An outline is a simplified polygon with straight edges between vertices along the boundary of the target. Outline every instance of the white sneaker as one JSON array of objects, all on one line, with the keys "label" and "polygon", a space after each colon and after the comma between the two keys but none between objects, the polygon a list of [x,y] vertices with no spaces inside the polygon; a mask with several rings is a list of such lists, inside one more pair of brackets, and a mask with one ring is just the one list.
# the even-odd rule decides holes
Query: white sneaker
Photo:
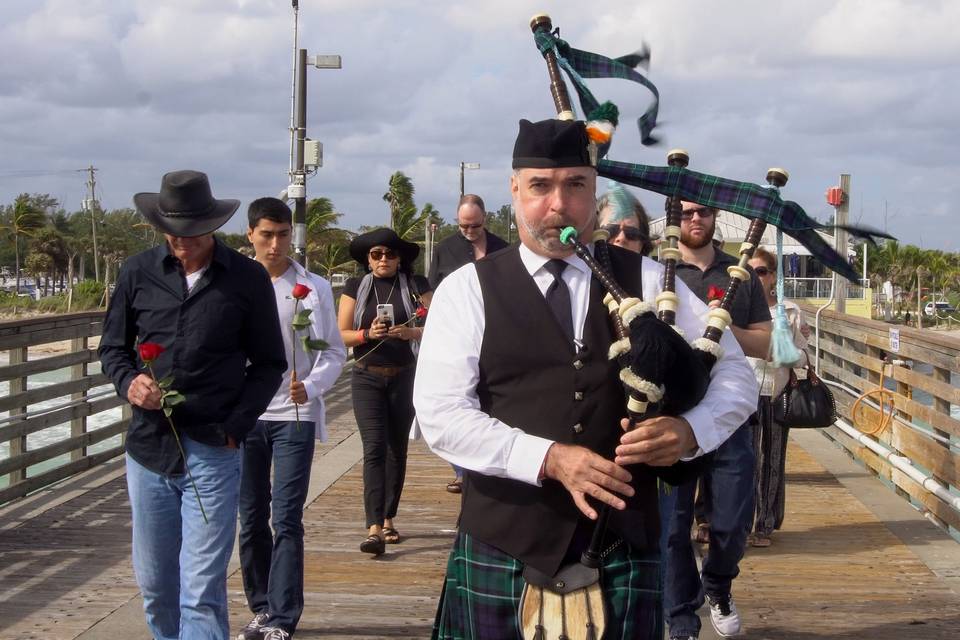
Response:
[{"label": "white sneaker", "polygon": [[716,599],[708,595],[707,599],[710,609],[710,617],[712,625],[718,635],[725,638],[740,636],[742,631],[740,617],[731,595],[727,595]]}]

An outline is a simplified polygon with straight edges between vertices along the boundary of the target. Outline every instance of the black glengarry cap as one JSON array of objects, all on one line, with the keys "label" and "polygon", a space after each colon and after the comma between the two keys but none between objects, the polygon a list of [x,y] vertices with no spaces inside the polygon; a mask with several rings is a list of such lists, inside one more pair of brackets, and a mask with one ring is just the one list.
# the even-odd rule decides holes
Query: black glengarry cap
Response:
[{"label": "black glengarry cap", "polygon": [[589,166],[595,166],[591,159],[588,149],[589,141],[584,122],[552,119],[534,122],[523,119],[519,123],[519,131],[515,142],[512,165],[514,169],[529,168],[551,168]]}]

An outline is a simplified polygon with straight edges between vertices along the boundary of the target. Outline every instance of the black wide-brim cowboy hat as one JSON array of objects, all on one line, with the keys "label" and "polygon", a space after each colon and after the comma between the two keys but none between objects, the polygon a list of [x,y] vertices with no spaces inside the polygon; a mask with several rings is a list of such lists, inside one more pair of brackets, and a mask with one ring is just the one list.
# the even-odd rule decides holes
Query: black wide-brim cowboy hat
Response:
[{"label": "black wide-brim cowboy hat", "polygon": [[163,176],[159,193],[138,193],[134,195],[133,200],[138,212],[152,225],[165,234],[181,237],[193,237],[205,235],[214,231],[227,222],[240,205],[240,201],[235,199],[214,199],[207,176],[203,172],[188,170],[168,172]]},{"label": "black wide-brim cowboy hat", "polygon": [[383,246],[396,250],[400,256],[402,264],[412,264],[421,251],[417,244],[401,239],[393,229],[387,228],[378,228],[355,237],[351,242],[349,248],[350,255],[360,264],[367,268],[368,264],[367,255],[370,249],[376,246]]}]

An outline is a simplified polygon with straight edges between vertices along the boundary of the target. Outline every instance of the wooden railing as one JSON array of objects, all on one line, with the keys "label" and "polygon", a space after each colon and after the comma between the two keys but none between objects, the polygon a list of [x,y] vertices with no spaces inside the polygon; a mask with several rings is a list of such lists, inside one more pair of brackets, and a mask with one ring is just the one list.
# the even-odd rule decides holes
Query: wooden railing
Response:
[{"label": "wooden railing", "polygon": [[[872,437],[897,454],[908,459],[913,467],[929,475],[953,496],[960,496],[956,489],[960,482],[960,420],[951,415],[951,406],[960,406],[960,391],[957,380],[960,369],[960,340],[929,330],[920,330],[823,310],[820,316],[819,328],[820,370],[823,378],[836,382],[853,393],[833,387],[838,409],[844,420],[861,431],[871,431],[878,427],[879,412],[872,409],[869,397],[861,406],[867,405],[857,421],[850,412],[860,394],[879,387],[882,375],[895,409],[894,417],[883,431]],[[897,492],[928,513],[938,524],[960,530],[960,513],[955,506],[937,496],[915,479],[840,429],[833,427],[823,431],[874,472],[891,483]],[[807,320],[813,327],[816,309],[806,306]],[[810,336],[810,353],[813,358],[816,348],[816,337]]]},{"label": "wooden railing", "polygon": [[[0,443],[9,442],[9,456],[0,460],[0,477],[6,476],[8,482],[0,490],[0,504],[29,493],[120,455],[123,451],[123,443],[91,454],[87,448],[116,436],[122,438],[129,420],[128,407],[110,387],[92,395],[89,390],[109,383],[102,373],[89,373],[90,364],[97,361],[96,350],[90,347],[89,338],[101,335],[104,312],[85,312],[0,323],[0,351],[8,352],[8,364],[0,367],[0,382],[9,382],[8,392],[0,397]],[[32,449],[28,447],[28,436],[53,428],[63,429],[69,423],[69,434]],[[96,429],[87,429],[90,416],[122,406],[122,419]],[[66,353],[39,357],[37,347],[70,340],[70,347]],[[29,385],[31,378],[50,373],[61,379],[44,386]],[[41,465],[41,470],[31,473],[34,465]],[[67,461],[55,460],[68,455]]]}]

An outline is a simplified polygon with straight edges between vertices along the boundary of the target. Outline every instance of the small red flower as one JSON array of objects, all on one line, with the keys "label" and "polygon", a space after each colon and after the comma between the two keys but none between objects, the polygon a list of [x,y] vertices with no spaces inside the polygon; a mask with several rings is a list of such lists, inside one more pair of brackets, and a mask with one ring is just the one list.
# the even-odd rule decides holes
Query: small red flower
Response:
[{"label": "small red flower", "polygon": [[301,300],[307,297],[307,296],[311,291],[311,289],[305,285],[298,282],[294,287],[292,291],[292,297],[298,300]]},{"label": "small red flower", "polygon": [[154,343],[146,342],[139,345],[139,354],[142,361],[147,364],[151,363],[159,357],[165,350],[160,344]]},{"label": "small red flower", "polygon": [[707,301],[720,300],[724,297],[725,290],[715,285],[710,285],[708,289],[707,296]]},{"label": "small red flower", "polygon": [[426,318],[427,314],[427,308],[421,305],[417,307],[415,311],[415,315],[417,319],[422,319]]}]

